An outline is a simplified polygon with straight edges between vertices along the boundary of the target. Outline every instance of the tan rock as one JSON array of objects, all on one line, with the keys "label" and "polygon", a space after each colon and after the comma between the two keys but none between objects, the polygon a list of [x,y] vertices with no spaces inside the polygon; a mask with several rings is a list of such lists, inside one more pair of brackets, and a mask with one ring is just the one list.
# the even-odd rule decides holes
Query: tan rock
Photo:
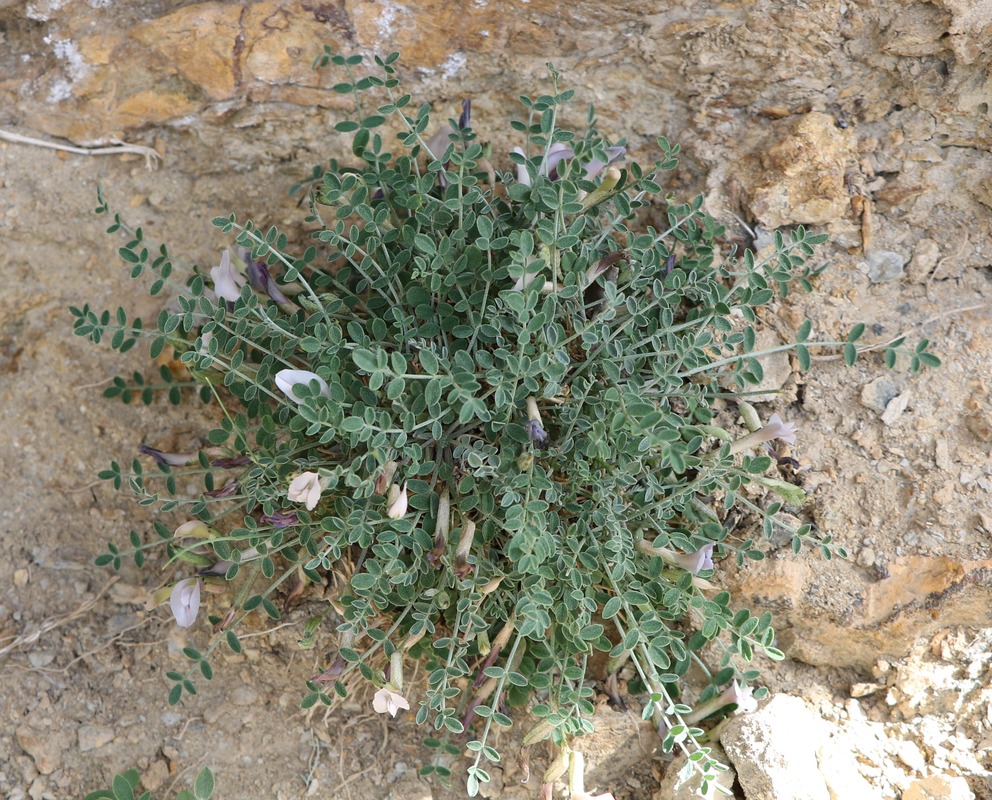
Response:
[{"label": "tan rock", "polygon": [[914,782],[902,793],[901,800],[974,800],[975,795],[971,790],[966,779],[960,776],[944,774],[930,776]]},{"label": "tan rock", "polygon": [[240,22],[243,7],[214,2],[208,2],[185,7],[143,24],[136,25],[129,33],[131,38],[164,57],[174,70],[200,89],[212,100],[227,100],[234,95],[241,81],[241,55],[245,42],[245,34]]},{"label": "tan rock", "polygon": [[992,44],[992,0],[938,0],[937,5],[944,7],[952,13],[952,19],[948,29],[950,44],[959,61],[966,65],[974,63]]},{"label": "tan rock", "polygon": [[58,737],[54,736],[48,731],[39,731],[24,725],[15,730],[15,737],[19,746],[32,758],[36,767],[41,774],[50,774],[60,767],[62,760],[62,744]]},{"label": "tan rock", "polygon": [[992,597],[992,560],[968,561],[942,557],[908,556],[892,560],[875,570],[885,577],[875,581],[853,562],[835,559],[825,563],[815,554],[805,559],[770,559],[751,565],[746,572],[739,573],[730,586],[742,608],[773,611],[780,646],[792,657],[813,665],[850,666],[868,671],[880,657],[902,657],[914,642],[950,625],[985,626]]},{"label": "tan rock", "polygon": [[850,208],[850,200],[845,184],[845,174],[856,162],[856,148],[852,130],[839,128],[832,116],[821,113],[811,113],[774,123],[769,138],[745,159],[741,180],[748,198],[750,211],[763,227],[774,228],[792,224],[826,224],[845,216]]}]

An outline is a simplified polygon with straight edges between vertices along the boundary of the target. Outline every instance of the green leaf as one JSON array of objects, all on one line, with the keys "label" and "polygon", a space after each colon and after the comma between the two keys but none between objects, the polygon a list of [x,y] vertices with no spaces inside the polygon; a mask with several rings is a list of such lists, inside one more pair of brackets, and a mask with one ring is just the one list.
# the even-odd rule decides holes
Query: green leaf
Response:
[{"label": "green leaf", "polygon": [[204,768],[198,775],[195,781],[193,790],[196,800],[209,800],[214,790],[214,778],[209,768]]},{"label": "green leaf", "polygon": [[131,784],[124,775],[117,774],[114,778],[112,783],[113,791],[113,797],[117,800],[134,800],[134,791]]},{"label": "green leaf", "polygon": [[352,353],[352,359],[358,368],[369,373],[374,373],[379,371],[378,362],[375,353],[369,350],[362,348],[357,348]]}]

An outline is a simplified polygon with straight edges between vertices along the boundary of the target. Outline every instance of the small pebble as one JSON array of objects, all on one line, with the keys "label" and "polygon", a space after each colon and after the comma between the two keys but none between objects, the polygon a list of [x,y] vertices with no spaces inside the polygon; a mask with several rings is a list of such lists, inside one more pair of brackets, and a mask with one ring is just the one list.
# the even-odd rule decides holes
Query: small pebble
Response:
[{"label": "small pebble", "polygon": [[115,735],[112,727],[103,725],[84,725],[79,728],[78,733],[79,750],[82,752],[87,752],[98,749],[113,741]]},{"label": "small pebble", "polygon": [[903,413],[906,409],[911,399],[911,393],[907,391],[890,400],[886,406],[884,412],[881,417],[881,421],[887,426],[892,425]]},{"label": "small pebble", "polygon": [[878,249],[869,251],[866,255],[866,260],[868,268],[868,276],[872,283],[881,283],[897,280],[903,276],[907,259],[903,256],[896,252]]}]

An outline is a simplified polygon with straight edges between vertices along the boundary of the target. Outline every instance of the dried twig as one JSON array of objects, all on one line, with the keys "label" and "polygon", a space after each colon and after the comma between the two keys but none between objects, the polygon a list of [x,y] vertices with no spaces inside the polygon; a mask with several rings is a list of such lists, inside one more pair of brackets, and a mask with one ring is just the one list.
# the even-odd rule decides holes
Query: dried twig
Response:
[{"label": "dried twig", "polygon": [[34,644],[44,635],[49,632],[85,615],[98,603],[109,590],[113,584],[119,580],[119,576],[114,576],[97,594],[72,611],[60,617],[55,617],[43,620],[36,630],[28,634],[22,634],[13,638],[12,642],[0,649],[0,658],[21,647]]},{"label": "dried twig", "polygon": [[0,139],[14,143],[31,145],[76,154],[87,155],[135,154],[144,156],[148,170],[153,169],[161,158],[160,154],[151,147],[126,143],[118,140],[112,140],[111,146],[91,147],[79,147],[21,135],[0,128]]}]

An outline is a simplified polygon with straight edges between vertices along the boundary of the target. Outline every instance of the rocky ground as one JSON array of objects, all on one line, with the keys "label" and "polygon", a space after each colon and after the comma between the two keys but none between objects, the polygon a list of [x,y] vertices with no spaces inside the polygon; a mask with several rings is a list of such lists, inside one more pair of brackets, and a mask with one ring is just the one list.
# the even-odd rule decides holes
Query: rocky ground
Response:
[{"label": "rocky ground", "polygon": [[[582,101],[599,104],[605,132],[630,136],[633,155],[649,160],[657,133],[683,141],[686,157],[670,188],[683,197],[706,188],[711,212],[728,226],[728,239],[748,239],[739,216],[757,233],[801,221],[833,235],[823,254],[832,263],[809,294],[792,294],[763,321],[768,343],[788,339],[807,316],[816,337],[834,338],[862,319],[868,342],[927,337],[945,364],[937,371],[886,370],[878,353],[866,353],[853,369],[825,359],[803,374],[786,358],[769,370],[783,393],[770,405],[801,426],[794,454],[811,500],[802,514],[849,551],[847,560],[780,552],[742,571],[724,564],[721,574],[744,606],[773,610],[787,661],[764,672],[775,699],[753,718],[736,721],[723,732],[742,798],[991,798],[992,642],[987,622],[992,592],[992,428],[990,355],[992,351],[987,30],[969,4],[829,4],[815,14],[794,3],[701,5],[645,17],[631,4],[578,3],[565,13],[537,0],[510,19],[477,0],[455,9],[465,17],[453,40],[418,45],[417,32],[434,30],[441,12],[432,5],[336,4],[291,47],[304,48],[328,30],[349,30],[352,44],[370,49],[377,35],[410,49],[410,87],[451,117],[463,92],[474,95],[478,128],[505,117],[515,94],[543,92],[543,63],[551,53]],[[152,320],[160,304],[131,285],[103,219],[93,216],[98,183],[122,215],[194,262],[211,264],[226,243],[208,221],[230,211],[299,233],[301,216],[286,191],[316,163],[346,151],[327,132],[340,110],[310,107],[307,79],[282,65],[292,52],[283,38],[257,49],[237,75],[162,31],[192,31],[186,3],[132,4],[114,26],[92,27],[104,4],[0,3],[2,129],[40,137],[71,136],[77,145],[125,135],[165,156],[155,171],[139,156],[86,156],[0,142],[0,614],[0,797],[69,798],[106,786],[115,772],[138,766],[156,797],[170,796],[209,764],[223,799],[272,797],[450,798],[464,793],[418,781],[422,736],[410,718],[384,721],[361,695],[325,717],[299,711],[302,682],[322,667],[328,648],[298,649],[305,608],[274,626],[253,628],[242,655],[222,657],[198,696],[168,708],[166,672],[186,663],[181,650],[201,635],[176,629],[164,610],[145,611],[146,594],[170,575],[126,565],[118,576],[92,563],[108,542],[149,530],[154,514],[94,477],[113,459],[129,461],[142,443],[177,452],[197,447],[213,421],[210,408],[125,405],[100,397],[110,378],[147,365],[140,348],[123,357],[72,336],[69,305],[125,306]],[[650,728],[604,703],[586,748],[590,791],[612,791],[619,800],[671,797],[673,774]],[[487,796],[536,797],[510,757]],[[250,46],[252,27],[291,39],[300,29],[239,17]],[[513,141],[494,127],[489,137],[503,153]],[[222,23],[230,5],[203,4]]]}]

